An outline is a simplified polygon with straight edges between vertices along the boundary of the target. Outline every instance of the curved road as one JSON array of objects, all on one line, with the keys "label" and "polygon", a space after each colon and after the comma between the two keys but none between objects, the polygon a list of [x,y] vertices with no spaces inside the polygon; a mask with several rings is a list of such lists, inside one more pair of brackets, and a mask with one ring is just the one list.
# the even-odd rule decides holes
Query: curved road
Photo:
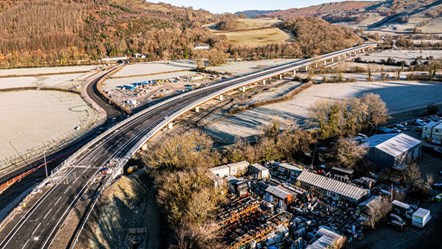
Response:
[{"label": "curved road", "polygon": [[[10,224],[0,232],[0,238],[4,238],[0,243],[0,248],[48,248],[56,232],[78,200],[94,180],[102,178],[99,169],[111,159],[127,160],[130,155],[134,153],[142,143],[179,115],[195,106],[227,91],[235,89],[248,84],[255,83],[264,79],[307,66],[320,60],[329,59],[345,54],[373,46],[374,45],[365,45],[331,53],[317,58],[298,61],[279,66],[233,79],[219,82],[204,88],[189,92],[160,103],[141,112],[122,122],[89,144],[71,161],[62,181],[56,183],[45,192],[37,202],[28,209],[26,214],[18,221]],[[84,215],[80,213],[80,217]]]}]

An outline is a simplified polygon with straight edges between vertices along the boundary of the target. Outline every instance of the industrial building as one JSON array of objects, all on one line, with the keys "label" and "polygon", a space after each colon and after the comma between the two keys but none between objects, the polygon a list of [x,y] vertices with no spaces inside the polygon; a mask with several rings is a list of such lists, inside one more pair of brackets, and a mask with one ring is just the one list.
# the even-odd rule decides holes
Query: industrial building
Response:
[{"label": "industrial building", "polygon": [[228,164],[215,167],[209,169],[210,174],[209,175],[213,182],[215,187],[223,186],[225,182],[225,178],[231,176],[239,176],[247,172],[248,167],[250,164],[246,161],[242,161],[236,163]]},{"label": "industrial building", "polygon": [[334,198],[341,198],[349,201],[355,203],[357,203],[368,194],[368,190],[349,184],[330,178],[321,175],[306,171],[303,171],[297,179],[301,186],[305,188],[314,188],[325,195]]},{"label": "industrial building", "polygon": [[432,121],[427,124],[424,125],[422,129],[422,139],[425,140],[431,140],[432,138],[433,132],[433,128],[437,126],[440,123],[433,121]]},{"label": "industrial building", "polygon": [[270,174],[269,169],[261,165],[261,164],[256,163],[249,166],[249,170],[253,178],[253,179],[258,180],[268,179],[270,178]]},{"label": "industrial building", "polygon": [[375,135],[368,138],[366,143],[362,144],[363,147],[368,149],[367,158],[381,168],[389,167],[401,170],[405,169],[408,165],[415,161],[421,154],[421,141],[410,136],[402,133],[400,134],[387,134]]},{"label": "industrial building", "polygon": [[345,241],[345,237],[325,228],[321,228],[317,231],[316,235],[317,239],[311,244],[306,247],[306,249],[322,249],[333,248],[333,245],[338,244],[343,244]]}]

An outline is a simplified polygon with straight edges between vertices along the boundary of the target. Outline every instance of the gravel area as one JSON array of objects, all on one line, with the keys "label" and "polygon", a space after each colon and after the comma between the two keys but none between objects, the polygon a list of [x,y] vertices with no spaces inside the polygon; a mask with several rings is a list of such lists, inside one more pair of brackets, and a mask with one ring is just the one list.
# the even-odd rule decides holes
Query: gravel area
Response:
[{"label": "gravel area", "polygon": [[172,72],[182,70],[189,70],[195,68],[195,66],[193,63],[186,61],[176,61],[172,62],[164,62],[144,63],[140,63],[128,65],[113,75],[113,77],[129,77],[139,75],[157,74],[161,73]]},{"label": "gravel area", "polygon": [[44,74],[59,74],[64,73],[83,72],[92,70],[98,67],[95,65],[91,66],[76,66],[56,67],[52,67],[30,68],[7,69],[0,70],[0,77],[5,76],[26,76]]},{"label": "gravel area", "polygon": [[183,71],[181,72],[167,73],[155,75],[145,76],[126,78],[121,78],[109,79],[104,82],[103,86],[103,90],[107,90],[107,91],[111,90],[116,89],[120,86],[127,84],[149,80],[163,80],[168,79],[185,76],[189,76],[196,75],[196,73],[195,72],[187,71]]},{"label": "gravel area", "polygon": [[258,134],[259,127],[268,123],[273,119],[284,118],[296,119],[301,123],[309,114],[309,108],[318,101],[323,100],[330,101],[359,96],[371,92],[379,94],[386,103],[389,109],[390,113],[393,113],[415,108],[422,107],[433,103],[442,102],[442,84],[399,81],[392,81],[388,82],[364,82],[333,84],[324,84],[314,85],[288,101],[268,105],[239,113],[223,120],[212,124],[206,127],[206,131],[210,134],[224,140],[228,141],[236,136],[246,137]]},{"label": "gravel area", "polygon": [[266,68],[275,66],[291,62],[297,61],[297,59],[272,59],[270,60],[248,61],[236,61],[238,62],[232,61],[227,63],[223,65],[217,66],[208,67],[209,70],[211,70],[223,73],[226,72],[231,73],[235,75],[239,75],[253,72],[262,70]]},{"label": "gravel area", "polygon": [[75,127],[90,121],[95,118],[95,113],[77,94],[54,91],[40,91],[28,90],[30,91],[8,92],[0,93],[0,160],[4,158],[17,156],[16,148],[20,154],[22,154],[35,147],[41,146],[45,143],[57,139],[74,131]]}]

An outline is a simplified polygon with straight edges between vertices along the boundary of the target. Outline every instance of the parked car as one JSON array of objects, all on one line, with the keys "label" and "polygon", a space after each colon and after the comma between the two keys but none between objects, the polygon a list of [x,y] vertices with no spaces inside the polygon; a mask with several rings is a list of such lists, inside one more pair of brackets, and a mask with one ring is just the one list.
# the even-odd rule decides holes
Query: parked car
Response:
[{"label": "parked car", "polygon": [[437,183],[433,183],[432,187],[436,189],[442,189],[442,182],[435,182]]},{"label": "parked car", "polygon": [[419,126],[423,126],[427,124],[426,122],[421,119],[417,119],[415,122],[415,124]]},{"label": "parked car", "polygon": [[396,128],[401,129],[399,130],[405,131],[409,129],[404,125],[402,124],[396,124],[396,126],[395,124]]}]

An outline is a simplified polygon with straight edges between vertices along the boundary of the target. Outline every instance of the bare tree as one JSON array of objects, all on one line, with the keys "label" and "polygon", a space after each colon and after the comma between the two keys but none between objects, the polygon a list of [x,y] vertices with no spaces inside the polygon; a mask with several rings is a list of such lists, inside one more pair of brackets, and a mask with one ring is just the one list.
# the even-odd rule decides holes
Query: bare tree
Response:
[{"label": "bare tree", "polygon": [[392,207],[392,205],[388,198],[384,197],[379,197],[368,204],[368,214],[369,218],[368,222],[367,222],[370,227],[375,228],[375,225],[391,211]]},{"label": "bare tree", "polygon": [[367,119],[366,121],[369,127],[372,130],[376,128],[380,125],[384,124],[388,121],[389,117],[388,113],[388,109],[385,103],[381,98],[380,95],[372,93],[368,93],[368,94],[363,95],[361,99],[361,102],[367,105]]},{"label": "bare tree", "polygon": [[338,163],[343,166],[347,168],[355,168],[357,162],[358,162],[365,156],[367,152],[366,149],[362,148],[356,141],[349,139],[344,138],[340,138],[337,143],[336,147],[336,155]]}]

